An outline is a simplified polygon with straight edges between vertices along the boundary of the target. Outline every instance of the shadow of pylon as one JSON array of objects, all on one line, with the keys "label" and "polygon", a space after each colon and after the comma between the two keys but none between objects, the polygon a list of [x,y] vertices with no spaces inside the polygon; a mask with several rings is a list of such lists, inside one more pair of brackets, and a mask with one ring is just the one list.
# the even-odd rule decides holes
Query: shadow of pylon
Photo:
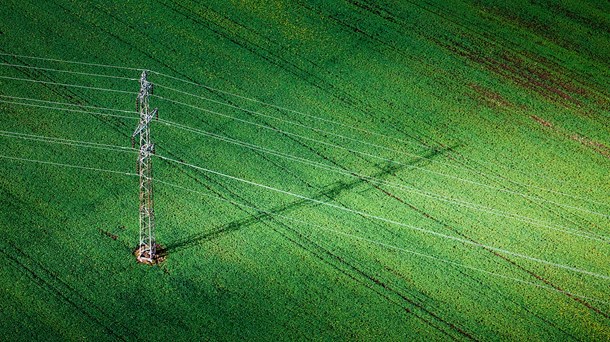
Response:
[{"label": "shadow of pylon", "polygon": [[[317,205],[306,199],[299,199],[288,204],[269,209],[261,210],[257,213],[245,218],[239,219],[217,227],[211,231],[193,234],[166,246],[164,250],[165,254],[192,248],[230,233],[267,220],[272,220],[275,215],[286,213],[307,205]],[[329,185],[325,186],[323,190],[309,197],[311,199],[332,201],[345,191],[349,191],[366,182],[370,178],[381,179],[387,175],[391,175],[403,169],[420,164],[426,164],[433,158],[454,147],[447,147],[447,148],[431,150],[423,156],[415,157],[413,161],[399,164],[388,161],[383,165],[376,165],[380,171],[365,177],[358,177],[352,181],[347,182],[341,181],[335,182]]]}]

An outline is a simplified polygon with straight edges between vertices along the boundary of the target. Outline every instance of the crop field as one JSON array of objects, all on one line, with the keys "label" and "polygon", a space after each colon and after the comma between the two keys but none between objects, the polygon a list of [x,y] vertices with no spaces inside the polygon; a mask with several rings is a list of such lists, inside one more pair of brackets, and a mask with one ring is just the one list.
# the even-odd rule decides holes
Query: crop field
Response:
[{"label": "crop field", "polygon": [[[4,0],[0,18],[0,340],[138,340],[161,341],[234,340],[493,341],[497,340],[610,341],[610,3],[603,1],[396,0],[294,1],[225,0],[221,1],[161,0],[144,1]],[[143,69],[155,87],[149,103],[160,111],[150,127],[157,154],[153,157],[157,240],[167,259],[154,267],[137,263],[133,254],[139,235],[137,152],[129,141],[139,119],[135,104]]]}]

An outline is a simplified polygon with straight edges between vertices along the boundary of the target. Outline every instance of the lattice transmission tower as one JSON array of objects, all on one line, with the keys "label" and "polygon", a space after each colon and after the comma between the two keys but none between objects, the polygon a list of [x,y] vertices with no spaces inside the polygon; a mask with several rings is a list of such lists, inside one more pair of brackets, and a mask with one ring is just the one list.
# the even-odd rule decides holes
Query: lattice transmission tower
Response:
[{"label": "lattice transmission tower", "polygon": [[137,171],[139,174],[139,218],[140,229],[139,234],[139,245],[135,252],[136,259],[142,263],[153,264],[158,261],[157,246],[155,236],[155,224],[153,182],[152,173],[152,156],[155,152],[155,147],[151,140],[150,129],[150,124],[153,118],[158,118],[158,107],[150,112],[149,103],[149,98],[153,92],[153,84],[147,80],[147,71],[143,71],[140,80],[140,89],[136,101],[136,110],[139,112],[140,118],[139,124],[132,135],[132,147],[135,143],[135,139],[139,134],[139,152],[137,162]]}]

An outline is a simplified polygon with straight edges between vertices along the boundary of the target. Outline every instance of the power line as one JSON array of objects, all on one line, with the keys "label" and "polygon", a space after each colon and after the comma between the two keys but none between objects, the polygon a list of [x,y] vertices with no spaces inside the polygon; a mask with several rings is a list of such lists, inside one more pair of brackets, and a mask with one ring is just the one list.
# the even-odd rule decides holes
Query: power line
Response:
[{"label": "power line", "polygon": [[534,188],[548,192],[576,199],[591,201],[589,198],[575,195],[539,186],[521,182],[504,177],[502,177],[476,170],[470,167],[450,163],[413,153],[402,151],[381,145],[353,138],[326,130],[317,128],[294,121],[289,120],[234,105],[177,89],[156,83],[158,87],[207,101],[225,106],[258,116],[268,118],[292,125],[308,129],[322,134],[326,134],[373,147],[411,157],[421,160],[425,159],[433,163],[436,163],[464,170],[483,176],[493,178],[497,180],[505,181],[522,186]]},{"label": "power line", "polygon": [[243,99],[244,100],[257,103],[269,107],[284,111],[290,112],[322,121],[359,131],[365,133],[390,139],[403,143],[412,144],[428,149],[434,149],[434,148],[418,142],[403,139],[376,132],[347,124],[334,120],[328,119],[318,116],[276,105],[259,100],[223,90],[191,81],[152,70],[151,73],[203,88],[208,90]]},{"label": "power line", "polygon": [[528,285],[577,297],[606,304],[610,304],[609,302],[603,300],[582,295],[548,286],[538,284],[525,280],[511,277],[479,268],[462,264],[449,260],[404,248],[389,244],[376,240],[371,239],[329,228],[306,221],[283,215],[272,212],[217,196],[212,195],[196,190],[157,179],[153,181],[166,185],[201,195],[210,198],[226,202],[233,205],[251,209],[263,214],[277,217],[300,223],[317,229],[331,232],[358,240],[364,241],[373,244],[390,249],[411,254],[425,258],[455,266],[473,270],[493,276],[522,283]]},{"label": "power line", "polygon": [[[538,284],[525,280],[511,277],[479,268],[459,263],[449,260],[389,244],[379,241],[363,237],[318,225],[312,223],[261,209],[195,190],[172,183],[164,181],[158,179],[154,179],[155,182],[167,185],[176,188],[195,193],[211,198],[227,202],[237,206],[249,208],[268,215],[282,218],[334,233],[380,246],[386,248],[414,255],[450,265],[465,268],[493,276],[517,282],[527,285],[569,295],[583,299],[594,301],[606,304],[610,304],[610,302],[547,286]],[[139,176],[138,174],[126,172],[69,164],[44,161],[33,159],[0,155],[0,158],[12,160],[29,162],[56,166],[70,168],[125,175],[130,176]]]},{"label": "power line", "polygon": [[[384,134],[349,125],[336,121],[306,113],[279,106],[252,98],[222,90],[173,76],[153,70],[149,70],[151,74],[155,74],[161,76],[166,77],[185,83],[193,85],[217,92],[232,96],[278,109],[295,113],[305,116],[353,129],[373,135],[380,136],[408,144],[415,144],[429,149],[433,149],[426,145],[419,143],[394,137]],[[82,65],[102,67],[140,71],[147,68],[137,68],[106,64],[102,64],[69,60],[57,59],[6,53],[0,53],[0,55],[23,58],[48,61]]]},{"label": "power line", "polygon": [[428,197],[437,200],[455,204],[481,212],[484,212],[503,217],[510,218],[533,225],[567,233],[573,235],[604,242],[610,241],[610,238],[597,234],[582,231],[559,225],[549,225],[548,222],[517,214],[508,212],[466,201],[453,199],[436,193],[420,190],[414,187],[404,185],[399,183],[391,182],[381,179],[360,174],[354,171],[344,169],[317,162],[265,148],[260,146],[224,136],[190,127],[174,123],[170,121],[160,119],[159,122],[168,126],[188,131],[256,151],[277,156],[286,159],[294,161],[332,172],[370,181],[377,184],[387,185],[394,188]]},{"label": "power line", "polygon": [[[459,180],[468,183],[522,196],[522,197],[534,200],[540,200],[547,203],[551,203],[564,208],[570,208],[605,217],[610,217],[610,215],[600,213],[579,207],[569,205],[545,199],[538,196],[527,195],[513,190],[496,187],[486,184],[430,170],[424,168],[406,164],[389,159],[370,154],[365,152],[357,151],[338,145],[324,142],[311,138],[277,129],[272,127],[233,117],[229,115],[205,109],[195,106],[162,97],[157,95],[152,95],[158,98],[174,103],[178,104],[225,117],[235,120],[278,132],[327,145],[337,148],[343,149],[353,153],[362,154],[388,162],[398,164],[404,166],[423,170],[432,173]],[[2,102],[23,105],[31,105],[27,104],[4,101],[0,100]],[[605,204],[593,200],[587,199],[590,203]],[[54,103],[60,104],[57,102],[47,101],[30,99],[30,100]],[[564,195],[575,198],[582,198],[574,195],[564,194]],[[117,115],[103,114],[107,116],[122,117]],[[93,106],[82,106],[99,109],[101,108]],[[57,108],[38,106],[44,108],[57,109]],[[102,108],[105,110],[114,110],[116,109]],[[125,112],[131,112],[129,111],[118,110]],[[66,105],[79,106],[73,104]],[[79,112],[80,111],[70,110],[71,111]],[[10,97],[1,95],[3,97]],[[547,190],[554,192],[554,190]]]},{"label": "power line", "polygon": [[132,176],[138,176],[138,174],[113,170],[101,169],[102,168],[89,167],[77,165],[61,163],[56,162],[44,161],[34,159],[30,159],[19,157],[8,156],[0,154],[0,158],[14,160],[31,162],[56,166],[66,167],[70,168],[90,170],[95,171],[125,175]]},{"label": "power line", "polygon": [[136,78],[132,78],[117,76],[102,74],[90,73],[74,71],[61,69],[56,69],[40,67],[31,66],[15,64],[7,63],[0,63],[0,66],[9,66],[28,69],[38,70],[51,71],[56,72],[73,74],[107,78],[127,80],[134,81],[139,80]]},{"label": "power line", "polygon": [[77,147],[83,147],[92,148],[115,151],[137,153],[139,152],[136,149],[127,147],[89,142],[59,138],[15,132],[0,130],[0,136],[23,139],[28,140],[66,145]]},{"label": "power line", "polygon": [[[431,148],[428,146],[420,143],[393,137],[383,134],[364,129],[341,123],[336,121],[290,109],[261,101],[256,99],[247,97],[233,93],[197,83],[176,77],[163,73],[152,70],[150,70],[150,73],[169,78],[208,89],[217,92],[254,102],[278,109],[295,113],[323,121],[335,124],[367,133],[369,134],[381,136],[405,143],[418,145],[422,147]],[[142,71],[145,68],[136,68],[105,64],[92,63],[69,60],[55,59],[30,56],[20,55],[5,53],[0,53],[0,55],[41,60],[83,65],[122,69]]]},{"label": "power line", "polygon": [[[436,200],[456,204],[463,207],[472,209],[476,211],[513,219],[532,225],[550,229],[585,238],[603,242],[607,242],[609,238],[602,235],[571,228],[565,226],[549,224],[545,221],[493,208],[462,200],[450,198],[437,193],[425,191],[398,183],[391,182],[357,173],[357,172],[340,168],[284,153],[239,140],[216,134],[166,120],[160,119],[159,122],[168,126],[213,138],[222,141],[264,153],[274,155],[285,159],[294,161],[333,172],[361,179],[365,179],[372,182],[389,186],[394,188],[424,196]],[[29,99],[30,100],[55,103],[74,106],[81,106],[75,104]],[[123,111],[115,109],[90,106],[83,106],[104,110],[112,110]],[[106,115],[102,113],[94,113],[86,111],[76,111],[79,112],[97,115]],[[39,139],[29,139],[43,141],[44,136],[35,136]],[[87,144],[87,142],[72,140],[66,141]],[[132,149],[111,145],[119,149]],[[62,108],[44,107],[45,108],[63,110]],[[9,133],[20,134],[15,132],[4,132]],[[63,143],[69,145],[75,145],[68,143]]]},{"label": "power line", "polygon": [[136,94],[135,92],[120,90],[104,88],[95,87],[79,85],[71,84],[60,83],[48,81],[44,81],[32,79],[12,77],[8,76],[0,76],[0,78],[5,79],[21,81],[37,83],[44,84],[58,85],[60,86],[80,88],[95,90],[111,92],[123,93],[132,95]]},{"label": "power line", "polygon": [[112,114],[95,112],[65,108],[60,108],[48,106],[34,104],[9,101],[0,100],[0,103],[4,103],[18,105],[33,107],[47,109],[55,110],[72,112],[88,114],[95,115],[103,116],[120,118],[125,119],[134,119],[138,120],[140,118],[133,116],[132,117],[128,116],[118,115]]},{"label": "power line", "polygon": [[[232,108],[255,115],[280,121],[281,122],[286,123],[329,135],[356,142],[378,148],[411,156],[418,156],[418,155],[397,150],[380,145],[345,136],[340,134],[306,125],[298,122],[280,118],[275,116],[252,110],[240,106],[232,105],[232,104],[216,100],[203,96],[191,93],[156,83],[158,87],[200,99]],[[354,126],[348,126],[352,128]]]},{"label": "power line", "polygon": [[[180,81],[189,84],[198,86],[210,90],[261,104],[281,110],[292,112],[319,120],[335,124],[370,134],[384,137],[404,143],[415,144],[428,149],[432,149],[432,148],[424,144],[394,137],[384,134],[353,126],[336,121],[306,113],[279,106],[262,101],[215,88],[159,72],[150,69],[150,73]],[[56,59],[22,55],[6,53],[0,53],[0,55],[15,57],[49,61],[92,66],[141,71],[146,68],[137,68],[113,65],[84,62],[70,60]]]},{"label": "power line", "polygon": [[175,100],[170,99],[157,95],[153,95],[154,97],[179,105],[195,109],[215,115],[232,119],[236,121],[241,122],[257,127],[283,134],[292,136],[324,145],[373,158],[386,162],[414,169],[419,169],[426,172],[458,180],[467,183],[506,193],[517,195],[527,199],[553,204],[563,208],[568,208],[603,217],[610,218],[610,215],[597,212],[575,206],[564,204],[533,195],[529,195],[516,191],[494,186],[479,182],[461,178],[425,168],[407,164],[365,152],[350,149],[346,147],[339,145],[322,141],[318,139],[308,137],[269,126],[238,118],[229,115],[199,107]]},{"label": "power line", "polygon": [[[568,196],[572,197],[572,196],[570,195],[555,191],[550,189],[546,189],[541,187],[533,186],[533,187],[545,190],[546,191],[553,192],[567,196]],[[382,243],[378,245],[390,248],[389,245],[386,245]],[[366,241],[370,239],[362,238],[358,238],[361,240]],[[461,266],[468,268],[472,268],[465,265]],[[350,234],[343,233],[344,235],[349,236]],[[574,198],[579,198],[583,199],[585,198],[579,197],[573,197]],[[568,293],[570,292],[560,291],[559,292]],[[483,272],[491,273],[492,272],[484,271],[483,269]],[[491,176],[495,178],[499,178],[501,177]],[[530,283],[535,286],[538,284]],[[455,166],[456,165],[448,164],[447,165]],[[410,253],[413,251],[404,251]],[[86,87],[80,86],[83,88],[88,88]],[[94,88],[88,87],[91,89],[96,89]],[[506,276],[499,275],[499,276],[504,277]],[[607,278],[606,276],[602,276],[602,277]],[[40,83],[44,83],[45,82],[38,82]],[[101,66],[105,66],[103,65],[98,65]],[[47,82],[45,83],[50,83],[51,82]],[[521,183],[516,183],[519,184],[523,184]],[[94,65],[96,64],[92,64],[90,65]],[[50,84],[54,84],[56,83],[52,83]],[[62,85],[64,84],[60,84],[58,85]],[[511,180],[508,181],[512,182]],[[422,158],[424,157],[419,157]],[[26,159],[21,159],[24,160]],[[463,168],[466,169],[468,168]],[[485,173],[480,173],[483,174]],[[553,203],[555,202],[550,202]],[[603,215],[606,216],[608,215]],[[510,279],[512,278],[507,278]],[[543,287],[545,286],[540,286]],[[582,297],[585,298],[587,297]]]},{"label": "power line", "polygon": [[[432,147],[416,141],[412,141],[399,138],[342,123],[337,121],[328,119],[288,108],[279,106],[252,98],[233,93],[209,86],[194,82],[181,78],[154,71],[150,71],[152,73],[182,82],[188,84],[194,85],[208,90],[232,96],[281,110],[298,114],[304,116],[331,123],[366,133],[398,141],[404,143],[417,145],[426,149],[435,150],[439,148]],[[578,199],[587,201],[598,204],[607,204],[591,200],[585,197],[573,195],[550,189],[508,179],[509,182],[532,187]],[[501,164],[481,160],[477,160],[464,156],[465,159],[473,161],[477,163],[491,165],[515,172],[515,169]],[[516,171],[526,176],[531,176],[533,172]],[[555,179],[560,182],[570,184],[571,182]],[[488,175],[498,179],[505,179],[502,177]],[[449,77],[445,76],[446,79],[453,80]]]},{"label": "power line", "polygon": [[[277,109],[295,113],[342,126],[364,132],[370,134],[384,137],[406,143],[415,144],[428,149],[436,149],[424,144],[394,137],[384,134],[345,124],[337,121],[324,118],[310,114],[279,106],[259,100],[222,90],[181,78],[155,71],[149,71],[152,73],[188,84],[193,85],[217,92],[236,97]],[[136,68],[105,64],[92,63],[69,60],[47,58],[6,53],[0,53],[0,55],[40,60],[92,66],[113,68],[117,69],[138,70],[143,70],[143,68]],[[538,187],[538,188],[579,199],[588,200],[584,197],[576,196],[549,189]],[[493,162],[477,161],[481,163],[501,167],[508,170],[514,171],[514,169]],[[596,201],[589,200],[591,202],[599,204],[604,204]],[[517,182],[517,184],[526,184]],[[526,174],[531,176],[531,173]]]},{"label": "power line", "polygon": [[[132,111],[124,110],[109,108],[105,108],[93,106],[80,105],[68,103],[49,101],[35,99],[29,98],[17,97],[2,95],[0,95],[2,97],[17,99],[21,99],[31,101],[42,102],[54,104],[74,106],[82,107],[87,108],[91,108],[99,110],[117,111],[119,112],[132,113]],[[603,205],[607,205],[608,204],[581,197],[568,194],[564,194],[569,197],[584,199],[591,203]],[[165,122],[165,124],[181,125],[167,120],[159,120]],[[182,126],[190,128],[194,130],[199,130],[191,126],[186,126],[182,125]],[[245,144],[249,144],[239,140],[233,139]],[[200,108],[196,108],[205,111],[207,110]],[[28,105],[20,103],[18,104],[24,105]],[[51,107],[43,107],[46,108],[53,108]],[[272,150],[266,149],[269,151],[274,151]],[[6,103],[12,103],[11,101]],[[5,102],[3,101],[0,100],[0,102]],[[210,133],[203,131],[201,132]],[[555,190],[548,190],[551,191]]]},{"label": "power line", "polygon": [[[249,101],[258,103],[281,110],[287,111],[314,118],[324,121],[334,123],[339,125],[371,134],[385,137],[407,143],[414,143],[414,142],[394,137],[364,129],[345,124],[332,120],[275,105],[269,103],[211,87],[194,82],[155,71],[150,72],[165,77],[166,77],[210,90],[241,98]],[[140,68],[135,68],[113,65],[82,62],[66,60],[46,58],[13,54],[5,53],[0,53],[0,55],[51,61],[75,64],[133,70],[143,70]],[[519,184],[524,186],[537,188],[549,192],[587,201],[598,204],[604,204],[584,197],[573,195],[550,189],[520,182],[480,172],[467,167],[460,167],[468,170],[471,170],[480,174],[490,176],[497,179],[505,179],[512,183]],[[419,143],[415,143],[426,148],[435,149],[426,145]],[[506,169],[509,169],[502,165],[495,163],[490,163],[491,165],[500,166]],[[447,164],[455,167],[459,167],[452,164]],[[608,214],[604,216],[610,217]],[[420,156],[419,158],[425,158]]]},{"label": "power line", "polygon": [[462,238],[448,235],[431,230],[407,224],[386,218],[374,215],[364,212],[315,199],[291,192],[248,180],[238,177],[229,175],[218,171],[205,168],[199,166],[159,155],[154,155],[158,158],[171,162],[179,164],[222,177],[276,192],[298,198],[303,200],[337,209],[390,224],[399,226],[442,238],[457,241],[466,244],[510,255],[531,261],[547,265],[606,280],[610,280],[610,276],[597,273],[566,265],[560,264],[495,247],[475,242]]},{"label": "power line", "polygon": [[23,55],[7,53],[0,52],[0,55],[13,57],[24,58],[28,59],[41,60],[73,64],[92,66],[112,68],[119,69],[131,70],[140,71],[145,69],[143,68],[137,68],[121,66],[106,64],[93,63],[70,60],[59,59],[47,58],[32,56]]},{"label": "power line", "polygon": [[99,110],[113,111],[134,114],[138,113],[132,110],[123,110],[119,109],[109,108],[94,106],[80,104],[76,104],[63,102],[51,101],[24,97],[20,97],[4,95],[0,95],[0,97],[4,98],[24,100],[28,101],[48,103],[51,104],[56,104],[66,106],[75,106],[83,108],[89,108]]}]

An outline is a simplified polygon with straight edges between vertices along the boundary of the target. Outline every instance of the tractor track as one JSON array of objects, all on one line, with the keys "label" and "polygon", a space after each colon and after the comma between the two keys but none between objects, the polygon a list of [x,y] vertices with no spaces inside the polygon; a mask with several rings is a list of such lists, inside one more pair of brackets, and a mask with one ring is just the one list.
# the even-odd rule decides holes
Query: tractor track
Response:
[{"label": "tractor track", "polygon": [[[81,314],[87,317],[94,323],[102,328],[108,333],[118,339],[125,341],[127,336],[131,335],[130,329],[120,323],[117,319],[95,304],[74,287],[64,281],[55,273],[41,262],[28,254],[5,237],[0,243],[0,253],[4,255],[9,262],[13,263],[16,268],[20,270],[41,288],[46,290],[51,294],[68,304]],[[10,204],[17,209],[17,203],[28,205],[22,201],[5,189],[2,189],[3,194],[12,198]],[[100,317],[112,317],[112,321],[110,325],[104,323]],[[35,222],[31,216],[27,219],[30,223],[29,226],[36,226]],[[52,220],[52,218],[43,217],[47,221]],[[122,333],[117,332],[116,330],[122,331]]]},{"label": "tractor track", "polygon": [[[253,43],[246,38],[241,37],[237,33],[233,34],[228,33],[225,27],[218,23],[209,19],[198,16],[196,17],[183,6],[173,1],[175,7],[171,7],[161,0],[157,0],[170,9],[194,22],[196,24],[205,27],[217,35],[244,49],[252,54],[301,80],[313,88],[318,90],[331,96],[344,105],[363,115],[362,117],[372,117],[380,112],[373,109],[373,107],[365,103],[358,97],[341,89],[317,75],[299,66],[280,55],[270,48],[262,45]],[[275,43],[242,24],[238,23],[227,17],[208,8],[206,13],[211,13],[234,26],[252,35],[257,36],[265,40],[266,45],[275,45]],[[414,140],[426,145],[426,144],[415,137],[405,132],[394,123],[388,123],[389,117],[383,117],[379,119],[384,122],[385,128],[391,128],[401,135],[411,140]],[[312,65],[322,71],[326,71],[316,63],[303,58]],[[361,119],[348,113],[346,116],[350,117],[356,122],[362,123]],[[371,93],[365,93],[364,98],[370,97]],[[279,46],[276,50],[281,50]]]},{"label": "tractor track", "polygon": [[[574,212],[569,214],[585,222],[583,223],[578,223],[560,214],[562,213],[551,206],[536,202],[531,199],[526,199],[531,203],[561,219],[565,220],[569,223],[584,230],[583,226],[594,226],[600,228],[595,224]],[[360,2],[352,1],[354,5],[367,10],[369,12],[393,23],[400,25],[401,19],[396,17],[392,13],[385,10],[386,16],[381,15],[381,9],[373,7],[373,5],[363,6]],[[385,43],[381,40],[371,35],[367,34],[363,31],[352,26],[338,19],[326,14],[319,10],[311,9],[320,15],[324,15],[340,24],[357,33],[361,32],[371,39],[382,43],[385,45],[392,47],[390,43]],[[471,170],[487,180],[491,182],[495,182],[500,186],[506,190],[511,190],[507,186],[501,183],[496,178],[495,180],[486,175],[482,174],[475,168],[463,163],[458,162],[459,165]],[[501,175],[496,175],[494,171],[488,168],[486,168],[489,173],[495,177],[502,179],[510,183],[519,188],[520,191],[528,190],[522,186]],[[458,155],[464,159],[469,159],[460,153],[460,152],[450,148],[450,151]],[[430,140],[439,146],[445,146],[442,142],[432,139]],[[429,39],[433,38],[427,37]]]},{"label": "tractor track", "polygon": [[[348,264],[349,268],[353,268],[358,271],[357,273],[362,275],[372,281],[376,284],[381,284],[385,285],[386,288],[389,288],[386,284],[375,278],[368,276],[366,276],[366,272],[360,270],[352,265]],[[426,323],[431,325],[434,328],[446,334],[443,330],[438,327],[437,327],[432,323],[428,321],[416,314],[413,314],[420,319],[423,319]],[[121,39],[117,36],[111,33],[106,31],[106,33],[107,33],[122,41],[126,44],[131,46],[133,48],[132,44]],[[183,75],[176,70],[172,68],[168,65],[166,65],[167,68],[183,76],[188,78],[188,76],[184,75]],[[413,311],[409,309],[404,307],[400,304],[393,301],[390,301],[398,305],[399,305],[408,312],[409,312]],[[198,179],[196,177],[190,176],[191,179],[193,179],[199,183],[203,185],[203,182],[202,182]],[[406,300],[408,299],[407,297],[403,295],[398,292],[396,292],[397,295],[402,298]],[[373,290],[386,299],[386,295],[381,292],[377,291]],[[175,157],[177,157],[177,155],[167,150],[167,153]],[[60,5],[57,5],[63,8],[67,13],[71,12],[66,8]],[[442,321],[442,319],[440,320],[450,326],[452,326],[452,323]],[[423,312],[427,312],[428,311],[424,308],[420,306],[420,307]],[[334,259],[339,260],[343,260],[338,256]],[[330,254],[328,253],[332,254],[333,253],[329,251],[325,251],[325,253]],[[366,282],[365,284],[366,287],[370,288],[370,284],[366,285]],[[156,60],[153,56],[148,56],[152,59]],[[297,241],[293,239],[292,238],[293,243],[297,243]],[[222,196],[222,194],[217,192],[216,191],[217,194]],[[432,312],[431,314],[434,318],[435,315]],[[323,246],[318,248],[320,248],[324,250]],[[163,64],[163,63],[157,60],[159,63]],[[459,328],[455,329],[459,332]],[[187,172],[183,170],[184,174],[185,173]],[[210,189],[211,190],[210,188],[206,186],[206,188]],[[182,160],[179,157],[178,160]],[[126,134],[123,135],[127,136]],[[297,234],[299,234],[298,231]],[[320,258],[319,255],[318,258]],[[287,227],[289,226],[284,226]],[[338,266],[333,266],[336,267]]]},{"label": "tractor track", "polygon": [[[547,285],[552,287],[571,299],[583,305],[587,308],[601,315],[607,319],[610,319],[610,315],[609,315],[585,300],[574,296],[564,290],[564,289],[532,271],[518,264],[510,258],[488,248],[482,247],[485,250],[497,257],[500,258],[521,271],[523,271]],[[422,209],[414,206],[395,195],[375,184],[370,185],[377,188],[388,196],[393,198],[399,202],[405,205],[429,219],[461,237],[466,239],[474,243],[480,244],[480,242],[461,232],[439,219],[431,215]]]},{"label": "tractor track", "polygon": [[[304,249],[310,252],[310,253],[326,263],[336,268],[341,272],[349,276],[362,285],[372,289],[374,287],[380,287],[380,290],[372,290],[383,296],[387,296],[382,291],[388,291],[400,297],[408,303],[409,299],[405,297],[397,291],[392,291],[391,287],[390,287],[382,281],[370,276],[366,272],[342,259],[342,257],[334,254],[330,251],[303,236],[296,230],[280,222],[274,222],[279,225],[285,230],[305,240],[305,242],[299,241],[291,237],[286,232],[282,232],[273,226],[273,229],[290,241],[300,246]],[[300,71],[292,74],[299,77],[324,92],[334,92],[333,88],[320,88],[317,83],[320,79],[316,76],[302,69],[296,69]],[[314,152],[324,159],[345,169],[345,168],[317,151],[313,148],[295,139],[291,139]],[[222,196],[222,192],[217,192],[201,181],[199,177],[191,176],[188,172],[183,170],[183,173],[200,184]],[[289,169],[285,168],[265,157],[261,155],[261,157],[270,162],[284,171],[289,171]],[[106,32],[118,40],[133,47],[134,45],[107,31]],[[77,96],[74,92],[70,92],[68,89],[64,89],[66,93],[71,93],[71,95],[63,94],[72,100],[72,96]],[[116,125],[115,129],[120,132],[124,132],[123,128],[126,125]],[[451,326],[451,323],[446,322],[441,319],[434,316],[434,314],[429,314],[441,322],[450,326]],[[265,58],[269,62],[280,67],[285,70],[287,70],[283,65],[277,64],[270,60]],[[342,99],[341,102],[348,103],[350,107],[359,106],[351,101],[344,102]],[[242,198],[237,193],[233,192],[227,188],[224,188],[234,196]],[[299,72],[307,78],[311,78],[316,81],[309,81],[305,78],[298,76]],[[160,60],[156,59],[150,54],[148,57],[162,64],[163,64]],[[179,72],[168,65],[164,65],[169,69],[179,74]],[[302,179],[299,180],[307,184],[309,188],[313,186]],[[384,297],[391,302],[397,302],[389,297]],[[411,310],[397,303],[408,312]],[[167,152],[176,158],[177,156],[168,150]],[[354,96],[349,94],[345,95],[348,99]],[[366,110],[361,112],[368,115],[370,113]],[[462,331],[455,329],[468,338],[468,334],[464,335]],[[210,182],[212,182],[211,178],[203,176]],[[327,261],[327,257],[336,262]],[[266,225],[269,225],[264,220],[260,220]],[[218,186],[223,187],[223,184],[217,183]],[[370,162],[363,158],[359,157],[361,159],[370,163]],[[296,175],[289,173],[297,179]],[[363,281],[363,279],[368,279],[368,282]],[[190,79],[187,75],[181,75]],[[354,273],[358,275],[358,277],[354,277]],[[101,122],[113,124],[109,122],[104,122],[105,120]],[[379,188],[378,190],[385,192],[385,191]],[[240,209],[249,214],[246,210]],[[255,52],[249,49],[253,54]],[[407,135],[411,140],[413,138]],[[241,44],[234,42],[235,43],[241,46]],[[225,38],[230,39],[226,35]],[[124,134],[122,135],[128,136],[128,134]],[[544,281],[542,278],[538,280]],[[514,266],[521,267],[515,264]],[[525,272],[530,272],[524,269]],[[376,286],[371,286],[372,283]],[[284,62],[288,63],[285,59]],[[442,332],[438,327],[437,329]],[[146,52],[142,51],[140,52],[144,53]],[[82,102],[82,99],[78,100]],[[240,208],[237,205],[236,208]],[[511,259],[505,259],[508,261]],[[554,287],[554,285],[548,284]],[[323,256],[326,255],[326,258]],[[536,276],[532,273],[533,276]]]}]

